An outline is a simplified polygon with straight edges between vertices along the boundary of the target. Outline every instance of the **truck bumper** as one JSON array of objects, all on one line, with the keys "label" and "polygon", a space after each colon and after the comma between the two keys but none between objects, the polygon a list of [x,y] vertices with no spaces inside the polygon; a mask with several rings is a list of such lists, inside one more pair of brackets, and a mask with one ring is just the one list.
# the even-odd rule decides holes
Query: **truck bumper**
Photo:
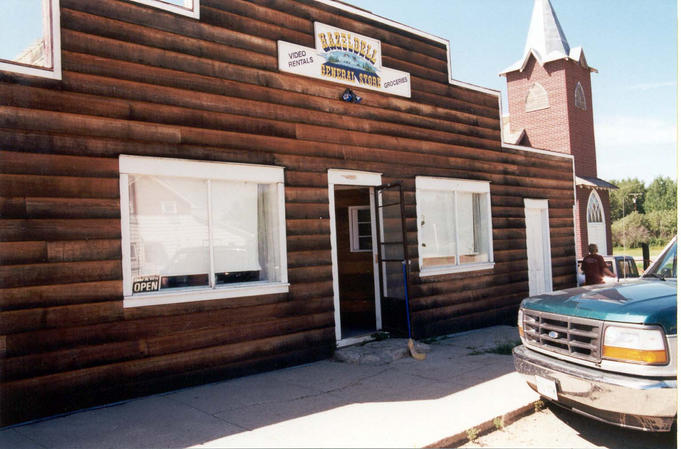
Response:
[{"label": "truck bumper", "polygon": [[531,350],[522,345],[514,348],[513,353],[516,370],[523,375],[530,387],[537,391],[537,377],[555,382],[557,395],[557,399],[547,398],[559,405],[595,419],[623,427],[649,431],[669,431],[675,421],[677,412],[677,379],[660,379],[644,378],[607,372],[579,365],[551,357]]}]

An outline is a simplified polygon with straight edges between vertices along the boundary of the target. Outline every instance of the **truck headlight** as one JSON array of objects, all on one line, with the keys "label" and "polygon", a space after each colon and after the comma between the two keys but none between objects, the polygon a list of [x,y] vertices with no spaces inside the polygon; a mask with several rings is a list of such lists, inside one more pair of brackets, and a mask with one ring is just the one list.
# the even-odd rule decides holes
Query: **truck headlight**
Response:
[{"label": "truck headlight", "polygon": [[524,314],[522,309],[519,309],[518,314],[517,324],[519,335],[522,338],[524,335]]},{"label": "truck headlight", "polygon": [[668,357],[664,333],[659,329],[645,329],[629,327],[609,326],[605,330],[602,348],[602,356],[605,358],[636,363],[659,365],[663,365],[668,363]]}]

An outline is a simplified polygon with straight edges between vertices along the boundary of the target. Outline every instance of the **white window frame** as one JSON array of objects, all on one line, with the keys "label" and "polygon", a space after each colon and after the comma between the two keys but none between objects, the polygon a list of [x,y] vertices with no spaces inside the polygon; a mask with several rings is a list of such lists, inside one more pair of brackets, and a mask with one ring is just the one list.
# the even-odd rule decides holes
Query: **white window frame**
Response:
[{"label": "white window frame", "polygon": [[[359,230],[359,223],[358,210],[367,210],[371,211],[370,205],[363,205],[361,206],[349,206],[348,208],[350,251],[353,252],[372,252],[374,248],[365,249],[360,249],[359,239],[360,235]],[[364,237],[372,237],[373,233],[361,236]],[[365,223],[372,225],[371,218],[370,221]]]},{"label": "white window frame", "polygon": [[61,55],[60,11],[59,0],[43,0],[43,7],[49,6],[49,17],[43,18],[43,22],[44,34],[49,34],[47,41],[48,46],[47,51],[50,64],[46,67],[34,66],[6,60],[0,60],[0,70],[45,78],[62,80]]},{"label": "white window frame", "polygon": [[200,19],[200,0],[184,0],[185,6],[180,6],[160,0],[132,0],[132,1],[157,8],[174,13],[194,18],[195,19]]},{"label": "white window frame", "polygon": [[489,228],[488,231],[488,253],[489,261],[463,264],[432,267],[423,267],[423,254],[421,250],[423,238],[422,233],[422,227],[417,224],[417,233],[419,252],[419,262],[420,276],[422,277],[454,273],[475,271],[492,269],[495,265],[493,257],[493,239],[491,209],[490,182],[486,181],[478,181],[450,178],[440,178],[432,177],[418,176],[415,179],[416,191],[416,204],[417,222],[422,213],[421,206],[422,202],[421,199],[424,191],[447,191],[473,193],[484,194],[487,198],[489,207],[487,208]]},{"label": "white window frame", "polygon": [[[251,296],[285,293],[289,290],[287,271],[286,228],[285,216],[284,167],[234,163],[194,161],[179,159],[120,155],[119,160],[122,258],[124,307],[136,307]],[[254,282],[250,285],[241,284],[237,286],[224,285],[178,288],[171,291],[155,292],[132,295],[132,283],[130,239],[129,186],[129,175],[147,175],[233,181],[244,181],[262,184],[277,184],[280,264],[279,281],[271,282],[264,281]]]},{"label": "white window frame", "polygon": [[[604,208],[601,199],[596,190],[592,190],[589,196],[587,203],[587,223],[592,224],[600,224],[604,223],[604,219],[605,215]],[[597,215],[598,220],[591,220],[593,214]]]}]

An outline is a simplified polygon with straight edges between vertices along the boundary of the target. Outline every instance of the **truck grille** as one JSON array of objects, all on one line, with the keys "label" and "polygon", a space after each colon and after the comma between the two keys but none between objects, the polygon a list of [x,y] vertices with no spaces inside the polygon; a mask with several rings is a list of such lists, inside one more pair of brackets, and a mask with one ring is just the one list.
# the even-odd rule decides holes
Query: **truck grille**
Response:
[{"label": "truck grille", "polygon": [[524,336],[528,344],[550,351],[590,361],[601,361],[601,339],[603,323],[602,321],[523,309],[524,314],[523,323]]}]

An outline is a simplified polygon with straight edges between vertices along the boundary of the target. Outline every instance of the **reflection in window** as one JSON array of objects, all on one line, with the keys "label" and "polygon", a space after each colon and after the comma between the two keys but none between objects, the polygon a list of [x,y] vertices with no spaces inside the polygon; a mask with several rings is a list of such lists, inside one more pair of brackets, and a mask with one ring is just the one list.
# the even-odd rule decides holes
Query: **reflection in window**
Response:
[{"label": "reflection in window", "polygon": [[129,182],[130,237],[132,280],[154,276],[160,276],[160,290],[259,281],[279,281],[278,216],[276,184],[260,184],[253,182],[214,180],[142,175],[130,175]]},{"label": "reflection in window", "polygon": [[660,262],[656,262],[657,266],[652,270],[652,275],[662,278],[668,279],[672,278],[676,280],[678,267],[677,264],[677,242],[674,242],[667,252],[662,254],[663,259]]},{"label": "reflection in window", "polygon": [[0,23],[0,70],[12,71],[26,74],[56,78],[60,78],[59,53],[60,49],[59,38],[59,0],[4,0]]}]

